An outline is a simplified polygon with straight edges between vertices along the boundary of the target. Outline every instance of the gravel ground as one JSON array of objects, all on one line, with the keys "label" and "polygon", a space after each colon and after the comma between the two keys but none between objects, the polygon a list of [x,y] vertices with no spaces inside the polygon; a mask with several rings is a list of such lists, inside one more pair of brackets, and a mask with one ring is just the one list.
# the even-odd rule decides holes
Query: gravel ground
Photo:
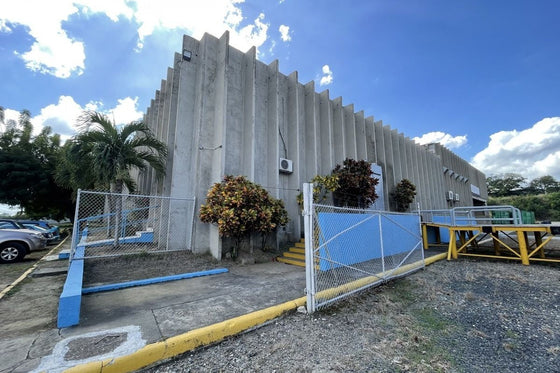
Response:
[{"label": "gravel ground", "polygon": [[560,266],[534,264],[527,267],[515,262],[460,259],[456,261],[436,263],[414,274],[361,293],[312,315],[294,312],[253,331],[225,340],[220,343],[185,354],[173,360],[142,371],[145,372],[310,372],[560,372]]}]

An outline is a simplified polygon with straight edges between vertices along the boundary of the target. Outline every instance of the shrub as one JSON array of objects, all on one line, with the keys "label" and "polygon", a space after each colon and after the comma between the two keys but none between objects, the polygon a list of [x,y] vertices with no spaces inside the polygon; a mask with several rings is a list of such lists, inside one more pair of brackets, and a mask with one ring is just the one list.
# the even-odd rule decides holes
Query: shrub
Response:
[{"label": "shrub", "polygon": [[375,188],[379,181],[378,179],[372,177],[371,164],[364,160],[357,161],[349,158],[344,160],[343,165],[337,164],[333,170],[332,175],[337,177],[339,186],[333,193],[335,201],[335,205],[352,207],[365,208],[374,203],[378,197],[376,193]]},{"label": "shrub", "polygon": [[400,212],[404,212],[408,210],[410,204],[413,201],[416,194],[416,187],[412,182],[407,179],[402,179],[395,187],[391,195],[395,203],[396,207],[396,211]]},{"label": "shrub", "polygon": [[205,204],[201,205],[199,216],[202,222],[217,224],[220,236],[233,238],[235,242],[232,252],[232,258],[237,257],[242,240],[248,237],[253,233],[260,233],[264,237],[269,233],[274,231],[280,226],[287,224],[288,220],[287,214],[282,201],[274,198],[263,188],[241,176],[226,175],[220,183],[215,183],[208,192]]},{"label": "shrub", "polygon": [[[338,181],[338,177],[335,175],[330,175],[324,176],[316,175],[311,181],[313,184],[313,203],[319,203],[325,200],[329,192],[334,192],[339,186]],[[297,198],[297,202],[301,209],[303,209],[303,193],[299,193],[296,198]]]}]

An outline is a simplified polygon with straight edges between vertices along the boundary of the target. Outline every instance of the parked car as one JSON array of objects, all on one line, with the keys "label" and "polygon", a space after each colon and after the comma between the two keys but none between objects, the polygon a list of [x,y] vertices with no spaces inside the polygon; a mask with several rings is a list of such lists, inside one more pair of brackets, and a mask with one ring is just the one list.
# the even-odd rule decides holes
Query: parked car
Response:
[{"label": "parked car", "polygon": [[37,231],[25,229],[0,229],[0,263],[8,263],[20,261],[28,254],[31,252],[45,249],[47,241],[43,235]]},{"label": "parked car", "polygon": [[54,241],[54,237],[52,233],[45,229],[34,225],[26,226],[15,220],[11,219],[0,219],[0,230],[5,229],[10,229],[17,230],[21,229],[30,230],[37,232],[43,235],[47,241],[49,243]]},{"label": "parked car", "polygon": [[39,220],[17,220],[17,222],[25,226],[26,228],[35,229],[35,227],[39,227],[46,230],[48,232],[52,233],[52,238],[48,238],[48,244],[60,241],[60,230],[58,226],[51,225],[45,221]]}]

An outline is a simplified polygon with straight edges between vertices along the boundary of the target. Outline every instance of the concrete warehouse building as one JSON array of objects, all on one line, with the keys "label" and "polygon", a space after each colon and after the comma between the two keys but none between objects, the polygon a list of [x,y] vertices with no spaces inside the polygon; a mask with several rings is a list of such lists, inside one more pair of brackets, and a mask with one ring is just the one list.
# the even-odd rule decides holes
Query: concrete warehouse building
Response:
[{"label": "concrete warehouse building", "polygon": [[[380,180],[376,209],[391,209],[390,193],[396,184],[406,177],[418,188],[414,204],[419,203],[422,209],[438,209],[485,204],[487,198],[486,179],[484,174],[439,144],[420,145],[361,111],[355,111],[353,104],[343,105],[341,97],[330,99],[328,90],[318,93],[313,81],[305,84],[299,83],[297,71],[287,75],[280,73],[277,60],[268,65],[257,60],[255,47],[244,53],[229,45],[229,35],[227,31],[219,39],[206,33],[200,41],[185,35],[183,39],[183,52],[175,54],[173,68],[169,68],[143,119],[159,138],[168,144],[167,177],[157,182],[151,171],[138,175],[140,193],[176,197],[196,197],[196,214],[213,182],[219,182],[225,174],[243,175],[264,187],[275,197],[284,200],[291,222],[277,234],[277,245],[299,240],[302,234],[301,215],[295,198],[304,184],[317,175],[326,175],[346,158],[369,161]],[[194,227],[193,252],[209,252],[220,258],[222,242],[215,227],[196,220]]]}]

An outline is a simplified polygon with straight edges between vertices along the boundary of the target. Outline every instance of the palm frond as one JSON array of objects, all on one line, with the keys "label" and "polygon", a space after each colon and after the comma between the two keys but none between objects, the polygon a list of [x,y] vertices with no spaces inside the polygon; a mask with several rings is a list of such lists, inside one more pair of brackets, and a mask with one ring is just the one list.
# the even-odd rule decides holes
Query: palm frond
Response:
[{"label": "palm frond", "polygon": [[99,132],[105,132],[112,137],[117,135],[118,132],[116,127],[112,121],[104,114],[94,111],[85,111],[78,119],[78,129],[82,132],[89,132],[95,130],[102,130]]}]

